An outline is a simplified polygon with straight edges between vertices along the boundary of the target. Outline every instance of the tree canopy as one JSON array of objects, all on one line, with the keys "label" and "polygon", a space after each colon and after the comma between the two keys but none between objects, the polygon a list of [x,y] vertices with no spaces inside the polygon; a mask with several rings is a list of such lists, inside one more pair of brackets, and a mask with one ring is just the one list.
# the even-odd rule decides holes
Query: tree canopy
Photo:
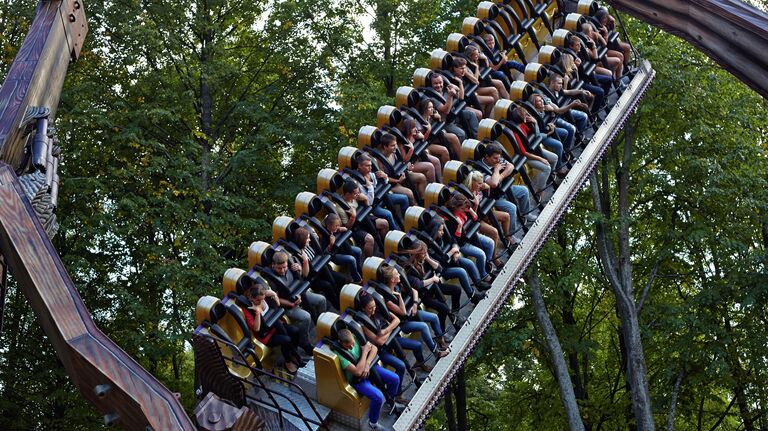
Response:
[{"label": "tree canopy", "polygon": [[[86,3],[91,31],[80,60],[70,67],[56,124],[63,151],[58,216],[62,227],[54,243],[100,328],[172,390],[179,391],[190,412],[194,404],[193,365],[189,344],[195,301],[204,294],[220,295],[221,274],[230,266],[244,267],[247,246],[256,239],[269,239],[272,220],[279,214],[292,214],[295,194],[314,189],[316,171],[334,165],[337,149],[355,139],[358,127],[373,123],[378,106],[391,103],[397,87],[411,84],[411,75],[476,6],[476,2],[453,0],[404,2],[399,0],[250,2],[235,0],[195,0],[183,6],[166,0],[140,1],[93,0]],[[583,192],[537,259],[543,297],[563,349],[586,430],[633,428],[634,420],[624,367],[627,358],[615,301],[597,251],[596,222],[614,227],[626,220],[629,226],[632,270],[655,426],[665,428],[673,405],[672,423],[677,430],[768,429],[767,325],[768,174],[768,124],[765,101],[684,42],[633,20],[627,20],[632,41],[658,72],[655,83],[602,164],[596,178],[610,212],[597,212],[589,190]],[[524,284],[483,338],[465,371],[471,429],[565,429],[566,424],[550,357],[532,307],[529,287]],[[0,349],[0,429],[100,429],[98,415],[74,389],[21,294],[11,283]],[[34,0],[0,6],[4,73],[34,14]],[[622,168],[630,175],[628,219],[617,216],[616,172]],[[445,429],[444,412],[437,410],[428,428]],[[631,145],[631,159],[622,159],[624,145]]]}]

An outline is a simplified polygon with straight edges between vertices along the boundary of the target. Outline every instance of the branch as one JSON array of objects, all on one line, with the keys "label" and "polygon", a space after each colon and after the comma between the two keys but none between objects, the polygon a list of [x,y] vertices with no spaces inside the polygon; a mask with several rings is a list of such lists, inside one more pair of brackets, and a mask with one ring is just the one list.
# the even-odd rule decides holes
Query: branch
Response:
[{"label": "branch", "polygon": [[639,302],[636,307],[637,313],[639,314],[645,302],[650,289],[651,285],[655,278],[659,268],[661,262],[661,258],[657,259],[646,283]]}]

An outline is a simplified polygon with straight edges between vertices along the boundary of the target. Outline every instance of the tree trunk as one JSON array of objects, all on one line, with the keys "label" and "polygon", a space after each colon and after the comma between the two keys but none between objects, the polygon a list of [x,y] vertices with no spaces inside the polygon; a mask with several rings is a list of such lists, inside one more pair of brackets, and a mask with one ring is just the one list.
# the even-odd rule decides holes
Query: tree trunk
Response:
[{"label": "tree trunk", "polygon": [[674,385],[670,402],[669,412],[667,418],[667,431],[673,431],[674,427],[674,420],[676,412],[676,405],[681,383],[685,373],[682,367],[676,378]]},{"label": "tree trunk", "polygon": [[466,393],[466,385],[464,371],[464,367],[463,364],[457,373],[456,380],[454,384],[454,392],[456,400],[456,412],[458,429],[465,431],[469,431],[467,416]]},{"label": "tree trunk", "polygon": [[576,398],[567,365],[564,359],[562,349],[551,321],[540,290],[540,286],[536,264],[534,263],[529,273],[528,281],[531,288],[533,306],[539,323],[545,338],[552,360],[560,390],[561,399],[564,405],[569,428],[572,431],[584,431],[584,426],[582,422]]},{"label": "tree trunk", "polygon": [[451,384],[449,387],[444,398],[444,407],[446,415],[447,423],[449,431],[457,431],[457,427],[456,422],[454,415],[453,408]]},{"label": "tree trunk", "polygon": [[383,77],[383,81],[385,86],[387,97],[395,97],[394,78],[395,61],[393,50],[393,44],[394,34],[391,21],[392,17],[392,10],[393,6],[390,0],[379,0],[376,4],[377,9],[376,24],[375,26],[383,44],[383,59],[386,64],[386,73]]},{"label": "tree trunk", "polygon": [[[651,431],[655,429],[648,386],[639,320],[634,296],[630,246],[629,223],[630,212],[629,198],[630,172],[629,167],[634,136],[634,125],[629,121],[625,127],[622,159],[617,161],[619,148],[615,146],[611,150],[616,168],[616,180],[618,192],[618,231],[615,235],[601,218],[596,223],[598,256],[615,297],[623,338],[627,351],[626,377],[630,390],[635,423],[639,431]],[[602,190],[594,173],[590,179],[593,200],[596,210],[609,220],[611,216],[603,202],[608,202],[610,195],[604,179]],[[615,237],[618,247],[618,256],[613,245]]]},{"label": "tree trunk", "polygon": [[204,24],[201,30],[200,67],[200,127],[203,136],[197,138],[201,147],[201,194],[203,197],[203,205],[205,213],[209,215],[211,208],[211,203],[206,197],[209,187],[210,154],[211,148],[213,99],[209,82],[208,81],[208,71],[211,53],[211,47],[213,40],[213,33],[210,22],[210,9],[209,0],[205,0],[202,13]]}]

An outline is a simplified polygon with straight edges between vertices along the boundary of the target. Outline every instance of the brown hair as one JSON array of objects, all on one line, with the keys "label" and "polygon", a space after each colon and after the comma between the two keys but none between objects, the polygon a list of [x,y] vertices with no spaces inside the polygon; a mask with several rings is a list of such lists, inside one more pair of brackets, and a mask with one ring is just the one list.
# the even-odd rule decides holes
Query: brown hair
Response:
[{"label": "brown hair", "polygon": [[455,209],[461,208],[464,206],[469,204],[469,201],[467,197],[460,193],[456,192],[450,198],[445,205],[448,209],[452,211]]},{"label": "brown hair", "polygon": [[292,238],[294,243],[298,246],[303,248],[310,235],[308,230],[302,227],[298,227],[293,233]]},{"label": "brown hair", "polygon": [[278,265],[289,262],[288,261],[288,254],[282,251],[276,251],[273,256],[272,263]]}]

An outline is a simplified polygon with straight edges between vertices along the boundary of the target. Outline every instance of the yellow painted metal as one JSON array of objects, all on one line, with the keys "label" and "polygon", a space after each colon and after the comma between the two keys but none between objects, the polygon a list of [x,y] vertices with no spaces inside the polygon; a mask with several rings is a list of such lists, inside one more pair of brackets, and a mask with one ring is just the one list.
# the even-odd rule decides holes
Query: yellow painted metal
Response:
[{"label": "yellow painted metal", "polygon": [[349,168],[350,170],[352,167],[354,162],[361,152],[357,148],[349,146],[344,146],[339,150],[337,158],[338,165],[339,169]]},{"label": "yellow painted metal", "polygon": [[507,99],[501,99],[496,102],[493,108],[491,118],[494,120],[499,121],[503,119],[508,119],[509,113],[512,108],[516,106],[511,100]]},{"label": "yellow painted metal", "polygon": [[355,303],[354,301],[357,294],[363,289],[359,284],[350,283],[343,286],[340,293],[340,311],[343,312],[350,308],[355,309]]},{"label": "yellow painted metal", "polygon": [[450,160],[445,164],[443,172],[443,182],[446,184],[450,182],[458,182],[459,172],[463,165],[463,163],[459,161],[455,160]]},{"label": "yellow painted metal", "polygon": [[413,87],[417,88],[422,87],[427,87],[432,84],[428,81],[429,75],[433,72],[427,68],[417,68],[414,72],[412,80],[413,84]]},{"label": "yellow painted metal", "polygon": [[365,125],[367,126],[363,126],[359,129],[358,136],[358,148],[362,149],[367,146],[373,147],[373,137],[377,131],[377,128],[369,125]]},{"label": "yellow painted metal", "polygon": [[403,232],[398,230],[390,230],[386,235],[384,241],[384,256],[388,258],[391,254],[400,252],[400,241],[407,235]]},{"label": "yellow painted metal", "polygon": [[294,218],[286,216],[279,216],[273,221],[272,228],[272,242],[275,243],[279,239],[287,239],[287,230],[290,225],[294,220]]},{"label": "yellow painted metal", "polygon": [[224,274],[222,283],[223,291],[223,297],[227,296],[229,292],[233,292],[237,293],[237,289],[236,286],[238,281],[242,276],[246,275],[246,271],[242,270],[243,269],[233,267],[226,270]]},{"label": "yellow painted metal", "polygon": [[266,250],[272,246],[270,244],[263,241],[256,241],[251,244],[248,250],[248,264],[250,269],[255,265],[262,266],[262,257]]},{"label": "yellow painted metal", "polygon": [[440,195],[445,186],[439,183],[429,183],[426,188],[424,199],[425,207],[429,208],[433,205],[439,205],[439,201]]},{"label": "yellow painted metal", "polygon": [[362,272],[363,283],[367,283],[369,281],[378,281],[378,270],[380,266],[384,263],[384,259],[374,256],[370,257],[366,258],[363,264],[363,274]]},{"label": "yellow painted metal", "polygon": [[419,229],[419,222],[422,216],[426,212],[425,208],[418,206],[410,206],[406,211],[404,219],[404,228],[406,232],[412,229]]},{"label": "yellow painted metal", "polygon": [[[466,139],[462,144],[461,148],[460,159],[463,162],[469,160],[475,160],[476,153],[477,149],[480,144],[480,141],[473,139]],[[507,99],[501,99],[502,101]],[[495,107],[494,110],[495,113]]]}]

